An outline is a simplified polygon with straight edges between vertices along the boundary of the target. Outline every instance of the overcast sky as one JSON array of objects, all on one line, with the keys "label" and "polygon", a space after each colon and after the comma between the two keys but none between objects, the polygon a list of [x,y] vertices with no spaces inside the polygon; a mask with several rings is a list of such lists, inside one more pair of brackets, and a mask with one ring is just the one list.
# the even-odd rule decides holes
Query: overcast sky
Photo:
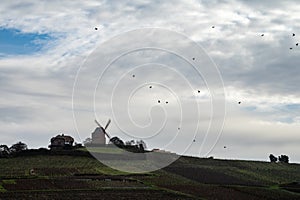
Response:
[{"label": "overcast sky", "polygon": [[[118,136],[126,140],[132,138],[122,132],[128,132],[137,138],[144,138],[150,148],[163,148],[180,153],[184,152],[185,147],[190,147],[186,154],[200,156],[212,156],[228,159],[244,159],[267,160],[270,153],[277,155],[288,154],[292,162],[300,162],[300,88],[300,46],[295,46],[300,40],[300,4],[296,1],[202,1],[198,0],[172,1],[48,1],[8,1],[1,1],[0,14],[0,126],[1,130],[0,143],[11,145],[16,142],[23,141],[33,148],[48,146],[50,138],[60,133],[72,135],[78,143],[84,140],[95,128],[95,115],[103,126],[109,118],[113,119],[107,131],[113,136]],[[128,31],[151,27],[164,29],[193,40],[206,54],[194,54],[182,47],[182,51],[195,58],[197,62],[207,56],[215,63],[223,80],[225,95],[226,113],[225,122],[220,139],[213,128],[209,134],[212,140],[201,146],[210,121],[211,112],[211,92],[205,81],[206,77],[197,77],[188,63],[168,52],[151,50],[142,50],[122,57],[108,70],[97,86],[89,80],[96,81],[106,66],[102,66],[113,50],[115,54],[134,40],[142,41],[142,35],[138,38],[128,37],[128,40],[114,40]],[[77,73],[81,66],[88,68],[87,72],[80,73],[75,90],[74,107],[72,107],[72,95]],[[181,41],[175,40],[174,46],[170,45],[170,51]],[[216,140],[217,142],[212,151],[207,151],[212,145]],[[214,120],[222,123],[222,114]],[[158,37],[159,41],[169,41],[168,38]],[[93,110],[93,95],[95,91],[95,110]],[[184,119],[180,120],[181,112],[185,113]],[[126,110],[118,106],[127,104]],[[193,129],[199,125],[195,136]],[[131,117],[134,123],[127,121]],[[162,101],[159,105],[156,100]]]}]

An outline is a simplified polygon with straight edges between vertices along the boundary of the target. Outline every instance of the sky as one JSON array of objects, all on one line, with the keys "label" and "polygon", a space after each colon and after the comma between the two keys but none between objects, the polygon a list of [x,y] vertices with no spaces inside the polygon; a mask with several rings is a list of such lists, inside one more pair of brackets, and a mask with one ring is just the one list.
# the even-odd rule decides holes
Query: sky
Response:
[{"label": "sky", "polygon": [[[295,46],[300,40],[300,6],[298,1],[226,1],[222,0],[202,1],[198,0],[152,1],[33,1],[1,1],[0,14],[0,125],[1,129],[0,143],[10,145],[20,141],[25,142],[31,148],[45,147],[49,145],[50,138],[60,133],[72,135],[78,143],[87,138],[96,127],[95,117],[103,126],[110,117],[112,122],[108,129],[109,134],[126,140],[142,138],[147,143],[149,148],[160,148],[183,154],[203,157],[210,156],[226,159],[268,160],[269,153],[276,155],[287,154],[292,162],[300,162],[300,86],[300,46]],[[170,51],[154,49],[144,49],[121,56],[105,71],[107,62],[127,49],[140,46],[147,47],[158,43],[167,46]],[[215,81],[206,76],[196,76],[193,65],[205,71],[217,67],[217,77],[222,81],[219,88],[210,88]],[[225,112],[221,109],[211,110],[215,89],[224,93]],[[137,36],[135,30],[152,30],[151,28],[162,31],[152,32],[152,39],[147,39],[147,31],[141,31]],[[177,48],[182,53],[178,56],[171,52]],[[193,51],[194,44],[198,44],[199,48]]]}]

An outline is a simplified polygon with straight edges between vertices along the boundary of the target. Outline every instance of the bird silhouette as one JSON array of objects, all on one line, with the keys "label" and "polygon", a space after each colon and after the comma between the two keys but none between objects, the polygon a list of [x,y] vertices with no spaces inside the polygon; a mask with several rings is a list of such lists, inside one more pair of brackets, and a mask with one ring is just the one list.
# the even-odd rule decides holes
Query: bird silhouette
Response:
[{"label": "bird silhouette", "polygon": [[298,43],[296,43],[296,46],[298,46]]},{"label": "bird silhouette", "polygon": [[198,93],[200,93],[200,90],[198,90]]},{"label": "bird silhouette", "polygon": [[195,60],[195,58],[192,58],[192,60]]},{"label": "bird silhouette", "polygon": [[239,104],[241,104],[240,100],[238,103]]},{"label": "bird silhouette", "polygon": [[166,104],[168,104],[168,101],[166,101]]},{"label": "bird silhouette", "polygon": [[95,26],[95,30],[98,30],[97,26],[96,28]]},{"label": "bird silhouette", "polygon": [[158,103],[160,103],[160,100],[158,100]]},{"label": "bird silhouette", "polygon": [[223,148],[227,148],[225,145]]},{"label": "bird silhouette", "polygon": [[152,88],[152,86],[149,86],[149,88]]},{"label": "bird silhouette", "polygon": [[295,33],[293,33],[292,35],[294,38],[295,34]]},{"label": "bird silhouette", "polygon": [[194,138],[193,142],[197,141],[195,140]]},{"label": "bird silhouette", "polygon": [[212,28],[215,28],[215,26],[212,26]]},{"label": "bird silhouette", "polygon": [[261,36],[264,36],[264,34],[261,34]]},{"label": "bird silhouette", "polygon": [[294,48],[290,47],[290,51],[291,50]]},{"label": "bird silhouette", "polygon": [[132,77],[134,78],[135,76],[133,73]]}]

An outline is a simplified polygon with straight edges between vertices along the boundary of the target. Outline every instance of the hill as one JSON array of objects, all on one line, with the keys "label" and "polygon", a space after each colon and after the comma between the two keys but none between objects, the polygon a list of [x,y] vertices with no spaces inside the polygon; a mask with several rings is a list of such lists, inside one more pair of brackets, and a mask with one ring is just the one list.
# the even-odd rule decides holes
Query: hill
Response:
[{"label": "hill", "polygon": [[168,167],[154,172],[143,174],[130,174],[117,171],[110,168],[102,164],[92,157],[81,154],[60,153],[56,155],[47,154],[43,155],[29,155],[10,158],[4,158],[0,159],[0,199],[300,199],[300,189],[297,181],[300,181],[300,165],[296,164],[271,163],[252,161],[226,160],[209,159],[188,157],[182,157]]}]

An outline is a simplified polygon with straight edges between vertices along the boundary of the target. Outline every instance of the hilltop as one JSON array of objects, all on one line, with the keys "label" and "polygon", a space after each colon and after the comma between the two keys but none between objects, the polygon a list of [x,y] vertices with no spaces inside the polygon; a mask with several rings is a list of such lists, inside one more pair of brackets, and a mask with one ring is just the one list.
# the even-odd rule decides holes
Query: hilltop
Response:
[{"label": "hilltop", "polygon": [[0,159],[0,199],[109,199],[227,199],[300,199],[300,185],[296,182],[300,180],[300,165],[296,164],[277,163],[273,163],[253,161],[229,160],[210,159],[189,157],[184,156],[165,168],[154,172],[142,174],[130,174],[114,170],[102,164],[94,158],[83,153],[66,153],[62,152],[54,154],[40,154],[21,156]]}]

